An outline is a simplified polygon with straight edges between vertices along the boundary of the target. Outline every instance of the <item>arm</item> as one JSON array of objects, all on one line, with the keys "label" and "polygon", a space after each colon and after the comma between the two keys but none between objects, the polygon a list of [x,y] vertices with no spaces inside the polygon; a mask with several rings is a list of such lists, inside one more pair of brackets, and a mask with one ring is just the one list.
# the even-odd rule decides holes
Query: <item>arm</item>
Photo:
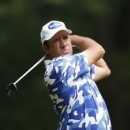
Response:
[{"label": "arm", "polygon": [[102,58],[96,62],[95,65],[95,81],[98,81],[104,78],[109,76],[111,73],[111,71],[107,65],[103,58]]},{"label": "arm", "polygon": [[101,45],[100,45],[95,41],[89,38],[76,35],[72,35],[70,36],[72,44],[73,45],[75,45],[80,49],[85,52],[88,58],[88,64],[89,66],[95,63],[100,59],[102,58],[105,53],[105,51]]}]

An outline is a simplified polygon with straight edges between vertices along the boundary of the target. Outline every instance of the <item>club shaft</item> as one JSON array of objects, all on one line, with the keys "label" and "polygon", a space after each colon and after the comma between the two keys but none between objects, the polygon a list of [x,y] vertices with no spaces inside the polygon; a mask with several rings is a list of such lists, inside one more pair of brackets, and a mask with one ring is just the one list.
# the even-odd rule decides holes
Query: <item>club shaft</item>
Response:
[{"label": "club shaft", "polygon": [[14,86],[15,85],[24,77],[32,70],[39,64],[44,60],[47,54],[44,56],[36,63],[27,71],[18,79],[16,79],[18,80],[14,82]]}]

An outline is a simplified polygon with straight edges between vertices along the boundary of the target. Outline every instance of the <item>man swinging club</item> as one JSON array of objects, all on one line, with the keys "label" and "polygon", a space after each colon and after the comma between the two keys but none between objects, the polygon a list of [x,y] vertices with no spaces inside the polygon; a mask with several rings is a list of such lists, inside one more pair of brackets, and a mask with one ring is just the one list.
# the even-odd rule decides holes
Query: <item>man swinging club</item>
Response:
[{"label": "man swinging club", "polygon": [[[73,32],[69,29],[67,29],[64,23],[60,21],[53,20],[44,25],[42,28],[40,36],[41,36],[42,47],[45,52],[49,55],[49,61],[45,62],[46,66],[46,70],[44,74],[44,80],[55,110],[58,117],[58,125],[57,129],[60,130],[112,130],[111,123],[109,115],[106,104],[95,82],[100,80],[110,75],[111,72],[103,58],[105,51],[102,46],[92,39],[91,38],[70,34]],[[82,52],[73,55],[73,45],[78,47]]]}]

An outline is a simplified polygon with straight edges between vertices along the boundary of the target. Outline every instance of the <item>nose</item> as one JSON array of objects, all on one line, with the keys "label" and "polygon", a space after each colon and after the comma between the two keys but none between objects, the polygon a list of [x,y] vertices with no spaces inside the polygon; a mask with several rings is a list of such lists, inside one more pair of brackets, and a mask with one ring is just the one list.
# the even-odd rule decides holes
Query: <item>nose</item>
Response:
[{"label": "nose", "polygon": [[67,44],[63,38],[61,38],[60,41],[60,46],[63,47],[67,45]]}]

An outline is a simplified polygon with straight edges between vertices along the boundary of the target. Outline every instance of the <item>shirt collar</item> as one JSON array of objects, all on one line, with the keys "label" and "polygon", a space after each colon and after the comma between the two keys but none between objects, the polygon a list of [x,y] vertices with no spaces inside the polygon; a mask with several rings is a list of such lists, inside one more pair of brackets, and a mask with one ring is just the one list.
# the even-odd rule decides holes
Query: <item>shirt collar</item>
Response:
[{"label": "shirt collar", "polygon": [[51,60],[44,60],[44,62],[45,66],[46,66],[51,63]]}]

